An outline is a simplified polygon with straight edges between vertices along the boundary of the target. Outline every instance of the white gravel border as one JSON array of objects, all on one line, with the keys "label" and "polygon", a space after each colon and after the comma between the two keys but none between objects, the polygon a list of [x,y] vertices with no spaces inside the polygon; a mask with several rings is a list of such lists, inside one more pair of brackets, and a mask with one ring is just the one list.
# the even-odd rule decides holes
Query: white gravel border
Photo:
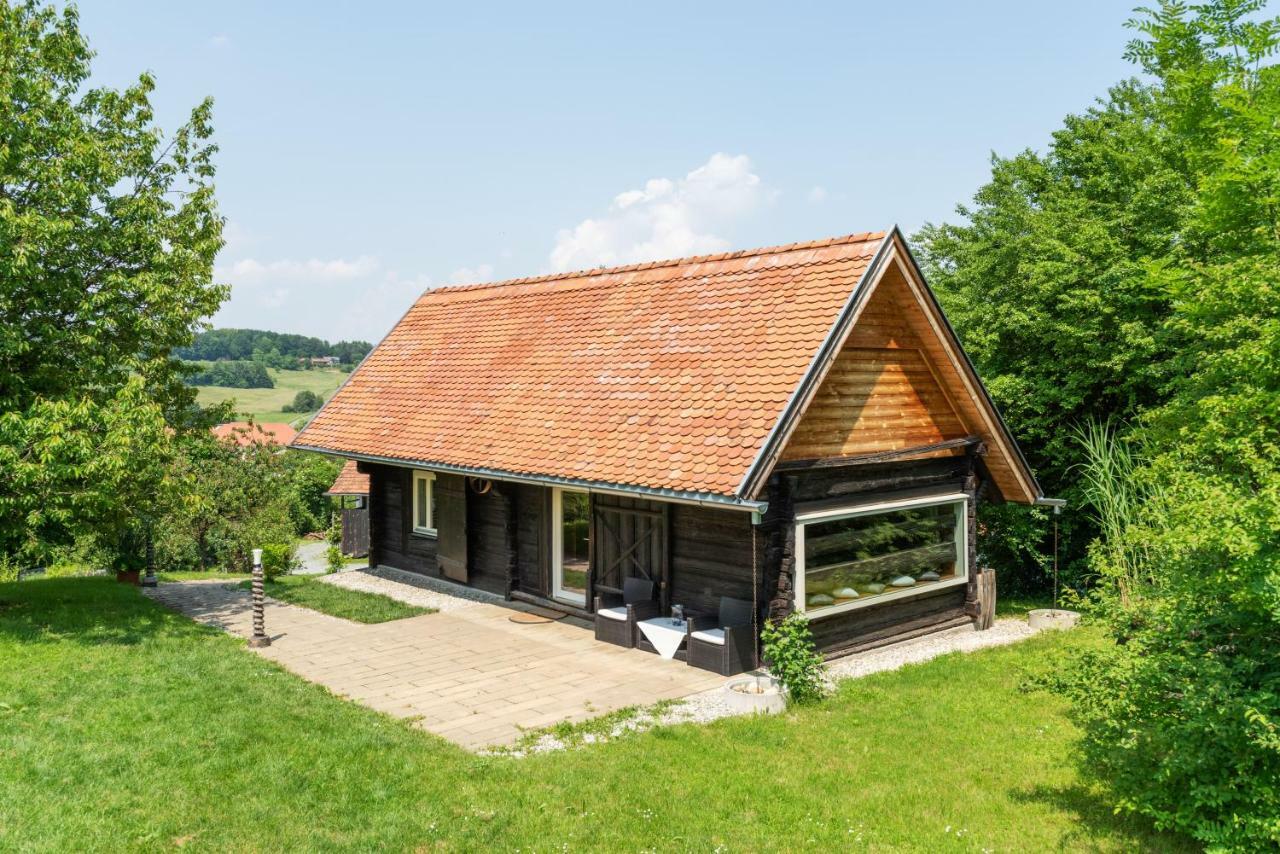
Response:
[{"label": "white gravel border", "polygon": [[[1011,644],[1030,638],[1041,631],[1027,625],[1025,618],[1007,618],[995,621],[990,629],[980,632],[970,626],[962,626],[834,660],[827,665],[827,676],[833,687],[836,682],[864,677],[876,673],[899,669],[906,665],[924,662],[952,652],[968,653],[986,648]],[[584,744],[604,742],[630,732],[644,731],[657,726],[685,723],[706,723],[722,718],[746,713],[725,703],[724,688],[721,686],[680,699],[659,712],[653,707],[641,710],[633,717],[619,723],[606,734],[588,733],[581,738]],[[519,757],[531,754],[566,749],[572,746],[549,732],[523,750],[497,749],[491,752]]]}]

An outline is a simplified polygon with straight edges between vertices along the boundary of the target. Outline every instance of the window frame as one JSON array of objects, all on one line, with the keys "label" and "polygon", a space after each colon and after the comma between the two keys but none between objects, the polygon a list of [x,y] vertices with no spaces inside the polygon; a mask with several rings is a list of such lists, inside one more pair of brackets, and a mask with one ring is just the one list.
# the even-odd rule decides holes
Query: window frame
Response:
[{"label": "window frame", "polygon": [[[581,594],[565,589],[563,558],[564,534],[563,528],[564,520],[563,498],[566,493],[579,494],[587,497],[589,519],[592,512],[591,497],[589,490],[566,487],[552,487],[551,536],[551,599],[585,608],[588,604],[587,590]],[[589,561],[587,575],[587,589],[589,590],[591,583],[591,567]]]},{"label": "window frame", "polygon": [[[857,504],[796,515],[794,523],[794,543],[795,569],[793,585],[795,610],[817,620],[849,611],[921,595],[936,591],[967,584],[970,579],[968,528],[967,519],[970,498],[964,491],[864,504]],[[885,513],[898,510],[943,505],[957,505],[957,563],[959,570],[956,578],[932,583],[922,588],[906,588],[838,604],[817,606],[811,613],[806,604],[805,527],[809,524]]]},{"label": "window frame", "polygon": [[[437,532],[434,519],[434,495],[435,473],[430,471],[414,469],[411,483],[411,530],[416,535],[430,537],[437,537]],[[425,481],[427,493],[426,526],[419,526],[419,492],[418,485],[419,481]]]}]

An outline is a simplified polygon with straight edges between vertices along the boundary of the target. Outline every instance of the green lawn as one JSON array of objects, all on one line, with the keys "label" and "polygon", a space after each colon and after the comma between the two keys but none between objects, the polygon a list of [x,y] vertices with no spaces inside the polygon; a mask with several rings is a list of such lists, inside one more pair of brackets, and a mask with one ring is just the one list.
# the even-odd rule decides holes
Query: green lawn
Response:
[{"label": "green lawn", "polygon": [[163,582],[221,580],[229,582],[243,580],[251,577],[250,573],[236,572],[204,571],[161,571],[156,573],[158,581]]},{"label": "green lawn", "polygon": [[[321,582],[310,576],[285,576],[264,584],[264,593],[272,598],[342,618],[364,623],[380,623],[434,612],[434,609],[408,605],[383,595],[352,590]],[[242,581],[239,586],[250,590],[252,581]]]},{"label": "green lawn", "polygon": [[133,589],[104,579],[65,579],[0,585],[0,850],[380,850],[751,850],[1076,851],[1175,850],[1189,846],[1113,814],[1105,800],[1078,780],[1070,762],[1076,736],[1057,697],[1020,691],[1024,672],[1067,646],[1095,642],[1087,632],[1051,633],[1015,646],[943,659],[845,684],[837,697],[815,708],[779,716],[663,728],[600,745],[522,759],[476,756],[417,729],[329,694],[244,649],[242,642],[154,605]]},{"label": "green lawn", "polygon": [[284,413],[282,407],[292,402],[298,391],[311,390],[327,400],[350,374],[336,369],[289,370],[267,369],[277,386],[271,389],[243,389],[214,386],[202,386],[197,389],[197,401],[202,407],[234,398],[237,410],[243,416],[252,415],[257,422],[288,422],[300,427],[313,413]]}]

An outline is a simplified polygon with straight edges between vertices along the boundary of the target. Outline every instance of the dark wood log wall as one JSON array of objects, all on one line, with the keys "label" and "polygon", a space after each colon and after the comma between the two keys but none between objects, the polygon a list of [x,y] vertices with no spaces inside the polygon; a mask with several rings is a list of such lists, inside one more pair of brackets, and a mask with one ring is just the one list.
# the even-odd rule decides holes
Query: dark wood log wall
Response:
[{"label": "dark wood log wall", "polygon": [[[716,612],[721,596],[761,602],[771,619],[781,619],[794,609],[794,521],[797,505],[892,494],[901,490],[955,488],[981,499],[988,486],[981,464],[971,455],[790,471],[773,476],[767,489],[768,511],[758,527],[752,527],[750,513],[692,505],[666,503],[669,574],[669,603],[707,612]],[[470,584],[501,595],[517,590],[541,596],[549,596],[550,490],[539,486],[494,482],[490,491],[482,495],[469,488],[466,493]],[[889,643],[969,621],[977,583],[847,611],[811,622],[818,648],[831,655]],[[408,469],[364,464],[370,475],[370,561],[436,577],[435,539],[411,534],[411,475]],[[976,570],[972,522],[970,518],[970,567]],[[644,507],[663,505],[659,502],[637,502]]]},{"label": "dark wood log wall", "polygon": [[519,590],[546,597],[550,592],[549,545],[550,491],[542,487],[524,484],[516,484],[514,494],[516,521],[516,579]]},{"label": "dark wood log wall", "polygon": [[361,470],[366,470],[370,476],[370,563],[436,576],[436,538],[412,533],[411,470],[383,465],[361,464]]},{"label": "dark wood log wall", "polygon": [[[954,489],[975,495],[979,469],[970,453],[958,456],[878,464],[811,469],[774,475],[766,492],[770,506],[757,535],[765,554],[763,572],[769,591],[769,618],[781,619],[794,610],[794,580],[796,568],[794,518],[797,504],[865,498],[918,489]],[[891,643],[968,621],[966,602],[972,596],[971,585],[948,588],[814,619],[810,624],[818,648],[828,654],[839,654]],[[970,518],[970,576],[977,568],[974,561],[973,522]]]},{"label": "dark wood log wall", "polygon": [[[410,469],[384,465],[361,464],[370,476],[370,562],[433,577],[442,577],[437,565],[437,538],[412,533],[412,473]],[[505,544],[507,537],[507,499],[496,483],[488,494],[480,495],[465,484],[468,569],[468,584],[505,596],[508,588],[509,569]]]},{"label": "dark wood log wall", "polygon": [[508,549],[508,501],[505,492],[516,485],[493,482],[488,492],[478,493],[468,484],[466,494],[468,557],[468,583],[483,590],[505,596],[508,591],[510,568],[510,555]]},{"label": "dark wood log wall", "polygon": [[[671,588],[670,603],[712,613],[718,611],[720,596],[726,596],[751,601],[753,592],[752,577],[752,530],[751,513],[693,505],[672,504],[670,508]],[[764,602],[766,591],[762,579],[757,589],[758,601]]]}]

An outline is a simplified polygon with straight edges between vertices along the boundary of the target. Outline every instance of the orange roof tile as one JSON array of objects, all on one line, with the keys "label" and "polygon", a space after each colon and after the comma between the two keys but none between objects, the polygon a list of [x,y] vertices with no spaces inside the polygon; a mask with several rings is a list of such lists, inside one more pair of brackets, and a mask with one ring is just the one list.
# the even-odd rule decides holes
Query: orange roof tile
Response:
[{"label": "orange roof tile", "polygon": [[247,421],[234,421],[217,425],[212,428],[213,434],[221,439],[231,440],[242,447],[256,443],[267,443],[286,446],[293,442],[298,433],[291,425],[281,422],[273,422],[251,423]]},{"label": "orange roof tile", "polygon": [[732,497],[884,238],[884,233],[867,233],[802,244],[427,291],[294,441],[296,446],[425,464],[492,469],[513,474]]},{"label": "orange roof tile", "polygon": [[369,491],[369,476],[358,471],[356,460],[347,460],[330,488],[324,493],[328,495],[367,495]]}]

